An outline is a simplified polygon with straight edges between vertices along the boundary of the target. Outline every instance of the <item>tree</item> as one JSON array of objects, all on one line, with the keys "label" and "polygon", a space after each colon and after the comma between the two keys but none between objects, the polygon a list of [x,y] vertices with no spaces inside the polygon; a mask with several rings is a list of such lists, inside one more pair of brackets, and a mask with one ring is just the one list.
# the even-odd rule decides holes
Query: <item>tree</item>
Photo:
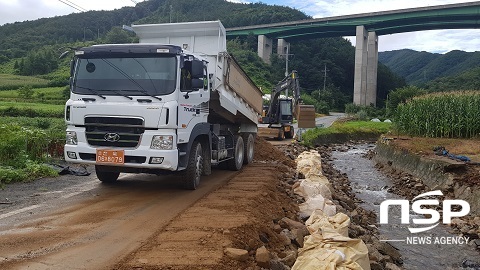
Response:
[{"label": "tree", "polygon": [[422,95],[427,93],[426,90],[415,86],[407,86],[405,87],[399,88],[392,91],[388,94],[388,97],[386,101],[386,113],[388,117],[389,117],[393,116],[396,110],[396,109],[400,103],[404,103],[412,97]]},{"label": "tree", "polygon": [[132,43],[134,39],[133,38],[131,34],[124,30],[119,27],[113,27],[106,35],[105,39],[105,43],[110,44]]}]

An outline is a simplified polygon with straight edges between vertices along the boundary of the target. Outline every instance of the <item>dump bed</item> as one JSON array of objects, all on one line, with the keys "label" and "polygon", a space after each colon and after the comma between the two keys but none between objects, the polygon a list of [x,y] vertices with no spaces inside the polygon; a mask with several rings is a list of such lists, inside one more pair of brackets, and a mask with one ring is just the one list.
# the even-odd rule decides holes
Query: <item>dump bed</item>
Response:
[{"label": "dump bed", "polygon": [[[226,34],[225,29],[220,21],[209,21],[207,22],[192,22],[161,24],[131,25],[134,31],[140,39],[140,43],[171,44],[180,46],[187,52],[207,59],[209,73],[213,74],[211,80],[213,86],[212,90],[218,93],[219,109],[227,111],[237,119],[241,118],[257,124],[258,117],[262,110],[262,93],[249,78],[231,55],[228,54],[226,48]],[[226,115],[221,111],[219,115]]]}]

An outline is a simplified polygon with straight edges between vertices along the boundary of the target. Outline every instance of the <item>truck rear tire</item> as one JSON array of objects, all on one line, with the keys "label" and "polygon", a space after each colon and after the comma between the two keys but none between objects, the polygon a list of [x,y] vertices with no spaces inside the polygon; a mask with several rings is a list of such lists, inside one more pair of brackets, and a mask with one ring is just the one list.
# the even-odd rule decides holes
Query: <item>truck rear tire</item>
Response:
[{"label": "truck rear tire", "polygon": [[244,144],[242,136],[236,136],[235,138],[234,153],[234,157],[231,159],[227,161],[228,170],[229,169],[235,171],[239,171],[242,167],[244,160]]},{"label": "truck rear tire", "polygon": [[111,183],[116,182],[118,178],[120,173],[118,172],[114,172],[106,170],[104,166],[95,165],[95,169],[96,175],[99,180],[104,183]]},{"label": "truck rear tire", "polygon": [[243,164],[248,164],[252,162],[254,157],[254,146],[255,144],[254,135],[250,133],[246,133],[248,134],[244,134],[243,138],[244,142],[244,157]]},{"label": "truck rear tire", "polygon": [[203,155],[201,142],[195,141],[192,146],[188,160],[188,164],[183,176],[183,184],[184,188],[189,190],[193,190],[197,189],[198,185],[199,185],[201,176],[203,172]]}]

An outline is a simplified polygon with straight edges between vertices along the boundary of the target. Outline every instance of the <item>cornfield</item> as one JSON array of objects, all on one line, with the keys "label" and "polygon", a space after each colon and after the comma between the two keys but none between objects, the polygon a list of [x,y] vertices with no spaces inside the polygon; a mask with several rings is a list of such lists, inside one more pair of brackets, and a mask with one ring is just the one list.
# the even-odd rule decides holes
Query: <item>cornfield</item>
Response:
[{"label": "cornfield", "polygon": [[416,97],[407,102],[398,106],[395,119],[396,127],[400,132],[413,136],[451,138],[471,138],[480,136],[480,91],[469,91],[465,92],[453,92],[432,94]]}]

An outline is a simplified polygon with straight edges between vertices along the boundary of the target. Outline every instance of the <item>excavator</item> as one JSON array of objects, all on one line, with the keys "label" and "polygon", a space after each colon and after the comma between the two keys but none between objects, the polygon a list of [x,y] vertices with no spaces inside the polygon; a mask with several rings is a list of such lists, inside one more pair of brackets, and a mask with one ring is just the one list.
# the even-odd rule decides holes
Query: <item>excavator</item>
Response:
[{"label": "excavator", "polygon": [[[300,95],[300,89],[297,71],[294,70],[283,79],[283,80],[278,83],[272,91],[270,97],[270,103],[268,106],[264,106],[263,116],[260,123],[268,124],[268,128],[278,130],[275,137],[279,140],[288,139],[292,139],[295,134],[293,124],[294,119],[297,119],[298,128],[311,128],[315,127],[315,109],[313,105],[307,105],[303,104]],[[292,94],[292,98],[289,97],[289,90]],[[263,133],[260,130],[259,133]],[[283,96],[280,94],[284,93]]]}]

